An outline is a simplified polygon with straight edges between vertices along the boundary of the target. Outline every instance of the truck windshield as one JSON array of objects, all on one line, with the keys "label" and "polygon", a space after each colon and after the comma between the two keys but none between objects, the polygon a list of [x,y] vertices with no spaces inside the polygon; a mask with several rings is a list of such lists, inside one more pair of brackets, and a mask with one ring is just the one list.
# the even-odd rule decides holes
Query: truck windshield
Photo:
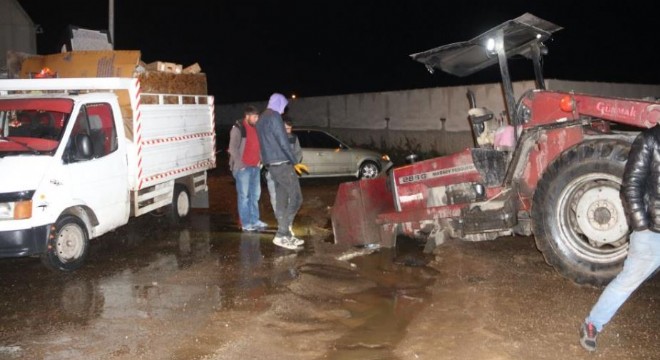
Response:
[{"label": "truck windshield", "polygon": [[0,157],[19,154],[36,154],[53,155],[58,146],[73,108],[73,101],[69,99],[2,99],[0,103]]}]

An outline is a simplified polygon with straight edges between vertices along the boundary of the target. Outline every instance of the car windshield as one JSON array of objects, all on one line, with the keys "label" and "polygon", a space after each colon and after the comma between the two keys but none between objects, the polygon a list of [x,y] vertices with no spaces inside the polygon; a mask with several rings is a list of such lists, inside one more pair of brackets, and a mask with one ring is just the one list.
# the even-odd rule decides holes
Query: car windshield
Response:
[{"label": "car windshield", "polygon": [[65,99],[7,99],[0,101],[0,158],[9,155],[27,154],[52,155],[57,149],[73,107],[73,100]]}]

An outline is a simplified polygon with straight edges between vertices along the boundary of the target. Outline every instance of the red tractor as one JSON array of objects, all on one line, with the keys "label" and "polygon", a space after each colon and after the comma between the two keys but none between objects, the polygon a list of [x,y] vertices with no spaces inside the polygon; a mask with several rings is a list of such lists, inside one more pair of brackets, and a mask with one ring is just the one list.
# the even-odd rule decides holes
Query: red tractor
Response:
[{"label": "red tractor", "polygon": [[[508,235],[533,235],[546,261],[564,276],[577,283],[599,285],[607,283],[618,273],[627,254],[629,229],[619,194],[630,145],[637,133],[623,129],[653,127],[660,118],[660,102],[589,95],[545,90],[540,58],[547,52],[543,42],[562,28],[528,13],[504,23],[469,41],[447,45],[411,55],[413,59],[422,63],[432,72],[436,68],[458,76],[466,76],[499,62],[509,124],[499,124],[491,111],[476,106],[473,95],[469,93],[470,107],[468,115],[477,145],[454,154],[422,161],[394,169],[385,177],[341,184],[332,211],[332,220],[335,242],[361,246],[373,244],[386,247],[395,246],[398,235],[426,240],[427,252],[451,237],[471,241],[493,240]],[[536,87],[515,100],[507,63],[508,57],[523,55],[534,63]]]}]

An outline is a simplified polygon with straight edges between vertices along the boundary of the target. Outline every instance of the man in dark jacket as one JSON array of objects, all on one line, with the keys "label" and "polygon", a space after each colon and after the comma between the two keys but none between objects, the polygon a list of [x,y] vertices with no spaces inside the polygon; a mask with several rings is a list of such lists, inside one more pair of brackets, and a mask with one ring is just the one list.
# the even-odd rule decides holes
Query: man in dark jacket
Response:
[{"label": "man in dark jacket", "polygon": [[632,145],[623,176],[622,193],[623,203],[629,223],[632,228],[627,258],[624,263],[623,270],[609,284],[603,292],[580,328],[580,343],[587,351],[596,351],[596,340],[604,325],[608,323],[620,307],[635,290],[660,267],[660,126],[657,125],[640,133]]},{"label": "man in dark jacket", "polygon": [[290,229],[296,214],[302,203],[302,195],[298,178],[293,167],[298,164],[298,160],[293,153],[281,115],[283,114],[288,102],[283,95],[275,93],[270,96],[267,108],[260,116],[256,127],[261,149],[261,159],[275,183],[276,201],[276,208],[275,212],[278,224],[278,229],[273,243],[284,248],[295,250],[305,242],[293,236]]},{"label": "man in dark jacket", "polygon": [[[302,149],[298,138],[296,134],[292,133],[292,122],[289,120],[284,120],[285,127],[293,153],[299,163],[303,162],[302,161]],[[276,211],[276,200],[275,183],[272,178],[269,172],[266,172],[267,187],[269,192],[271,204],[274,212]],[[293,233],[292,229],[291,231],[292,235]]]}]

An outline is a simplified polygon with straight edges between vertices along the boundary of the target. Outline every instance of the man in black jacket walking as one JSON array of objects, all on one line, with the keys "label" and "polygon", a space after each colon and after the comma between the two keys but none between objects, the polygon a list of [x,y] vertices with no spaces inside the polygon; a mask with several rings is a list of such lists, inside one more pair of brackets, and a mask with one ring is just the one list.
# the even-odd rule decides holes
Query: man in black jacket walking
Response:
[{"label": "man in black jacket walking", "polygon": [[623,205],[630,225],[633,231],[630,237],[628,256],[624,263],[623,270],[609,284],[603,292],[580,328],[580,343],[587,351],[596,351],[596,340],[604,325],[608,323],[620,307],[636,289],[660,267],[660,124],[640,133],[633,143],[623,175],[622,194]]}]

